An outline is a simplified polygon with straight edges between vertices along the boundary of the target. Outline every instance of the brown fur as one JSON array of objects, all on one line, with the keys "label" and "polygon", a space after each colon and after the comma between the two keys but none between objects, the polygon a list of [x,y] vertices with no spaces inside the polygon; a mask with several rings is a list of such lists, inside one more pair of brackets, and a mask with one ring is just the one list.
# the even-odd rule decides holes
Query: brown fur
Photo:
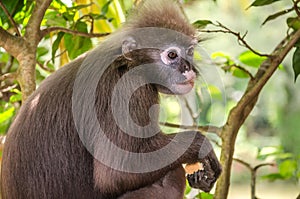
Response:
[{"label": "brown fur", "polygon": [[195,36],[195,29],[190,25],[179,7],[175,1],[171,0],[152,0],[150,1],[145,1],[139,6],[135,10],[130,16],[128,21],[125,26],[130,29],[135,28],[156,27],[170,29],[184,34],[191,37]]}]

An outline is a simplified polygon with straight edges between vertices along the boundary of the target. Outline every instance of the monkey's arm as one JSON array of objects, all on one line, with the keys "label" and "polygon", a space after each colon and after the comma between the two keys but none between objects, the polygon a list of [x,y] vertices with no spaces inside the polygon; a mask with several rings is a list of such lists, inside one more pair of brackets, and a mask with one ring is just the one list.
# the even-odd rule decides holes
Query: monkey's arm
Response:
[{"label": "monkey's arm", "polygon": [[[192,164],[200,161],[203,165],[203,170],[199,170],[194,173],[186,176],[191,187],[200,189],[206,192],[209,192],[220,175],[222,170],[221,165],[215,154],[212,146],[206,137],[199,132],[195,133],[196,132],[180,132],[183,134],[190,135],[188,134],[194,135],[194,139],[190,146],[185,152],[177,161],[178,163],[182,164],[186,163],[188,164]],[[176,136],[176,134],[166,135],[172,139]],[[181,145],[181,143],[178,143],[179,148]],[[185,140],[180,140],[181,142],[185,142]]]}]

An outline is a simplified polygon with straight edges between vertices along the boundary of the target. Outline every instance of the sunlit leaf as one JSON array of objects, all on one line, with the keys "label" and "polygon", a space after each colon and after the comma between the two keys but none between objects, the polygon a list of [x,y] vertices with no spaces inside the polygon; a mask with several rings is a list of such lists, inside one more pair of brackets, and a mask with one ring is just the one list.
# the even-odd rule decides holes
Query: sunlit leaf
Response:
[{"label": "sunlit leaf", "polygon": [[10,125],[11,122],[13,117],[15,114],[15,109],[16,108],[12,107],[5,110],[5,111],[0,113],[0,134],[5,134]]},{"label": "sunlit leaf", "polygon": [[230,56],[225,53],[221,52],[216,52],[211,55],[212,59],[215,59],[219,57],[229,59],[231,59]]},{"label": "sunlit leaf", "polygon": [[19,92],[11,96],[9,102],[12,103],[19,102],[23,99],[22,98],[21,92]]},{"label": "sunlit leaf", "polygon": [[194,21],[193,25],[195,28],[202,29],[206,27],[207,25],[212,24],[213,24],[213,22],[209,20],[199,20],[195,22]]},{"label": "sunlit leaf", "polygon": [[11,118],[14,114],[15,109],[16,108],[12,107],[7,110],[1,113],[0,114],[0,124],[10,119],[11,119]]},{"label": "sunlit leaf", "polygon": [[185,191],[185,195],[189,194],[190,193],[192,189],[189,185],[188,183],[187,183]]},{"label": "sunlit leaf", "polygon": [[285,162],[280,163],[279,168],[279,172],[283,177],[287,179],[292,177],[294,174],[297,168],[297,162],[294,160],[290,160],[291,159],[287,160],[283,161]]},{"label": "sunlit leaf", "polygon": [[262,63],[264,61],[268,58],[264,57],[262,57],[253,53],[252,51],[246,51],[240,54],[238,59],[244,64],[252,67],[258,68]]},{"label": "sunlit leaf", "polygon": [[231,70],[232,74],[234,77],[243,78],[249,78],[249,75],[243,70],[242,70],[239,68],[233,66]]},{"label": "sunlit leaf", "polygon": [[298,47],[297,46],[296,50],[293,55],[293,65],[294,77],[294,81],[296,81],[300,73],[300,48]]},{"label": "sunlit leaf", "polygon": [[215,195],[208,193],[203,192],[199,193],[196,197],[196,198],[203,199],[213,199],[213,196]]}]

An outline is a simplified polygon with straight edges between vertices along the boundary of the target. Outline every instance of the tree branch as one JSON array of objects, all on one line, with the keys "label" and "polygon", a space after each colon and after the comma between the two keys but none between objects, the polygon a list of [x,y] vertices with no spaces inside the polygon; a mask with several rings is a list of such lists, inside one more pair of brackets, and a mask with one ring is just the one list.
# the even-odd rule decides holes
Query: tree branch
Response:
[{"label": "tree branch", "polygon": [[221,132],[223,144],[222,143],[221,162],[224,168],[222,174],[217,184],[217,188],[215,194],[215,199],[223,199],[227,198],[229,187],[232,160],[233,156],[236,137],[241,126],[248,116],[254,107],[257,101],[259,95],[262,89],[270,78],[274,73],[280,64],[296,43],[300,38],[300,29],[296,32],[292,33],[292,35],[284,39],[275,49],[272,54],[268,58],[261,66],[258,70],[253,80],[249,81],[246,91],[238,103],[230,112],[226,124]]},{"label": "tree branch", "polygon": [[52,1],[53,0],[36,0],[36,5],[35,5],[31,16],[29,20],[27,25],[25,34],[24,36],[25,40],[29,42],[29,44],[36,47],[42,38],[40,35],[40,26],[42,21],[44,17],[44,15],[47,9],[50,5]]},{"label": "tree branch", "polygon": [[108,35],[111,33],[89,33],[81,32],[69,29],[62,27],[48,27],[50,28],[43,29],[41,32],[40,37],[42,38],[48,34],[52,32],[56,32],[58,31],[66,33],[71,33],[69,34],[76,35],[90,38],[99,37],[103,37]]},{"label": "tree branch", "polygon": [[5,6],[2,2],[1,0],[0,2],[0,6],[3,10],[8,18],[11,24],[14,28],[16,32],[17,36],[21,36],[21,34],[16,23],[9,12],[8,11]]},{"label": "tree branch", "polygon": [[6,52],[7,52],[16,58],[18,57],[18,56],[22,51],[22,45],[24,42],[22,38],[14,36],[5,30],[1,27],[0,28],[0,46],[4,48]]}]

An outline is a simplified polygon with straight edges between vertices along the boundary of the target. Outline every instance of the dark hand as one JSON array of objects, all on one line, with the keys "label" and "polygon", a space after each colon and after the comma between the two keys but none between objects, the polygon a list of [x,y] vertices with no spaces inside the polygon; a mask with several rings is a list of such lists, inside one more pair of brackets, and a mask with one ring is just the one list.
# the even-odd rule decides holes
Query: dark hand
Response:
[{"label": "dark hand", "polygon": [[187,177],[188,182],[191,187],[199,189],[204,191],[205,192],[209,192],[220,175],[222,170],[222,168],[214,152],[212,150],[205,158],[200,161],[203,165],[203,170],[199,170],[195,172],[192,174],[188,174]]}]

